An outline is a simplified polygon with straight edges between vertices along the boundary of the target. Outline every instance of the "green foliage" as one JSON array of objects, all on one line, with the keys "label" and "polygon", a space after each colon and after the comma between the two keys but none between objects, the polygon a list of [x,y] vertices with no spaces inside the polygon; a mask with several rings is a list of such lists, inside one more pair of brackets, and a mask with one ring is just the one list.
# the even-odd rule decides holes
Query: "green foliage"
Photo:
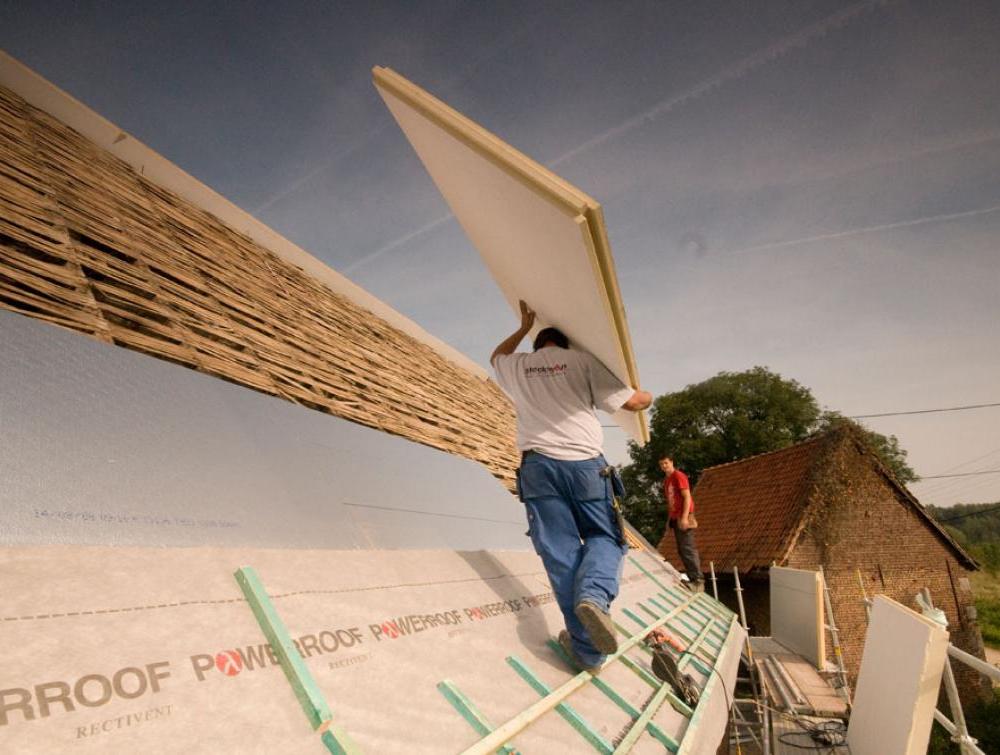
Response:
[{"label": "green foliage", "polygon": [[968,546],[971,554],[982,566],[987,571],[996,576],[1000,570],[1000,540],[993,542],[981,543]]},{"label": "green foliage", "polygon": [[[969,735],[978,740],[977,746],[985,753],[1000,753],[1000,689],[995,689],[993,699],[989,701],[977,703],[964,711]],[[961,755],[957,745],[950,741],[950,735],[935,721],[928,749],[928,755]]]},{"label": "green foliage", "polygon": [[967,547],[972,555],[982,564],[985,569],[995,574],[1000,572],[1000,503],[985,503],[983,504],[960,504],[950,507],[937,507],[930,505],[926,507],[929,513],[943,525],[963,547]]},{"label": "green foliage", "polygon": [[821,418],[817,430],[821,431],[846,424],[852,427],[861,434],[869,448],[878,456],[881,461],[893,474],[898,481],[904,484],[919,481],[919,477],[906,461],[908,452],[900,447],[897,437],[893,435],[887,436],[874,432],[860,424],[835,412],[825,412]]},{"label": "green foliage", "polygon": [[991,574],[984,571],[970,574],[977,613],[977,622],[980,628],[984,642],[991,647],[1000,649],[1000,580],[996,573]]},{"label": "green foliage", "polygon": [[904,482],[916,479],[915,473],[905,463],[906,452],[899,448],[897,439],[875,433],[835,413],[821,411],[810,390],[794,380],[786,379],[764,367],[758,367],[739,373],[723,372],[709,379],[656,399],[651,410],[651,440],[644,448],[630,443],[631,463],[622,470],[628,494],[625,503],[625,515],[655,545],[664,531],[666,515],[661,493],[662,475],[658,467],[658,460],[668,454],[688,476],[693,486],[705,468],[786,447],[839,424],[849,423],[858,429],[887,466]]},{"label": "green foliage", "polygon": [[975,603],[977,611],[977,618],[981,631],[984,643],[992,647],[1000,647],[1000,601],[982,597],[977,597]]},{"label": "green foliage", "polygon": [[[950,535],[980,564],[983,569],[995,579],[1000,575],[1000,503],[984,503],[980,504],[960,504],[950,507],[926,506],[928,513],[944,526]],[[1000,601],[998,594],[996,604],[996,618],[993,630],[995,638],[992,644],[1000,645]],[[986,640],[988,628],[987,624],[983,622],[983,635]],[[979,608],[981,615],[990,609]]]}]

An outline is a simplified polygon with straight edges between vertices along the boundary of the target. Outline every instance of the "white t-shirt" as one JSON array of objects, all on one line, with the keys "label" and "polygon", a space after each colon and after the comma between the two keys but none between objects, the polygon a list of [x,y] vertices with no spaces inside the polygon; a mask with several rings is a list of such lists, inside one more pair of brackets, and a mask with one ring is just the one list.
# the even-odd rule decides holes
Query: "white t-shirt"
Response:
[{"label": "white t-shirt", "polygon": [[588,352],[548,345],[535,352],[498,355],[493,361],[498,384],[511,397],[517,412],[518,427],[517,444],[520,451],[535,450],[549,457],[565,460],[580,460],[594,457],[602,453],[603,433],[594,408],[615,413],[635,392],[619,380],[598,360]]}]

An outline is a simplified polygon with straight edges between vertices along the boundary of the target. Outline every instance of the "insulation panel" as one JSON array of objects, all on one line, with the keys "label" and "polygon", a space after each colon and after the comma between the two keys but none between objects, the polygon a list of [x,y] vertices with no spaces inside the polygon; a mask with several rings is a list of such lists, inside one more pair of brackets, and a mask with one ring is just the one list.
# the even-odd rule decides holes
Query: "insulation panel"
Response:
[{"label": "insulation panel", "polygon": [[848,730],[848,744],[853,755],[920,755],[926,752],[947,656],[949,634],[942,626],[884,596],[878,595],[874,599]]},{"label": "insulation panel", "polygon": [[[601,208],[599,203],[393,71],[379,67],[374,70],[376,87],[516,314],[523,298],[538,314],[538,328],[553,324],[563,330],[572,342],[591,352],[627,385],[640,386]],[[618,411],[613,418],[640,444],[649,438],[644,415]]]},{"label": "insulation panel", "polygon": [[779,567],[770,567],[770,622],[772,638],[783,646],[801,655],[815,665],[818,669],[822,669],[825,662],[825,639],[822,582],[821,573],[812,571]]}]

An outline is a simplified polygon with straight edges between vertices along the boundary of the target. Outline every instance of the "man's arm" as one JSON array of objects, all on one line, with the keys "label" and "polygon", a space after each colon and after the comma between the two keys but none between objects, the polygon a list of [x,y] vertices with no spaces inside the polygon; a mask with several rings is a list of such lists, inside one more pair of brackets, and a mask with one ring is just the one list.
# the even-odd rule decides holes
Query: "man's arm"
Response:
[{"label": "man's arm", "polygon": [[682,530],[686,530],[690,528],[690,521],[689,517],[692,505],[692,497],[689,489],[685,488],[680,490],[682,502],[680,515],[678,518],[678,527]]},{"label": "man's arm", "polygon": [[508,355],[513,353],[521,341],[534,325],[535,317],[535,312],[522,300],[519,302],[521,314],[521,325],[517,330],[498,345],[493,352],[490,358],[491,365],[496,357],[502,355]]},{"label": "man's arm", "polygon": [[621,408],[628,411],[637,412],[648,408],[652,402],[652,394],[643,390],[636,390],[633,394],[622,406]]}]

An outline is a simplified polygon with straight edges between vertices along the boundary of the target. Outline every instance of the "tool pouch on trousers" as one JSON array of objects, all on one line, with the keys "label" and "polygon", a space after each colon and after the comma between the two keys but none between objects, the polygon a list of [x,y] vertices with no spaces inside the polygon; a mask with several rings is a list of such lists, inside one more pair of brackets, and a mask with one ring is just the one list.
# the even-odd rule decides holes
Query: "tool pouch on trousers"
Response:
[{"label": "tool pouch on trousers", "polygon": [[625,489],[617,469],[609,465],[601,472],[601,476],[609,478],[611,483],[612,491],[612,504],[618,528],[618,539],[619,545],[623,547],[627,545],[627,541],[625,537],[625,522],[621,503],[625,494]]}]

